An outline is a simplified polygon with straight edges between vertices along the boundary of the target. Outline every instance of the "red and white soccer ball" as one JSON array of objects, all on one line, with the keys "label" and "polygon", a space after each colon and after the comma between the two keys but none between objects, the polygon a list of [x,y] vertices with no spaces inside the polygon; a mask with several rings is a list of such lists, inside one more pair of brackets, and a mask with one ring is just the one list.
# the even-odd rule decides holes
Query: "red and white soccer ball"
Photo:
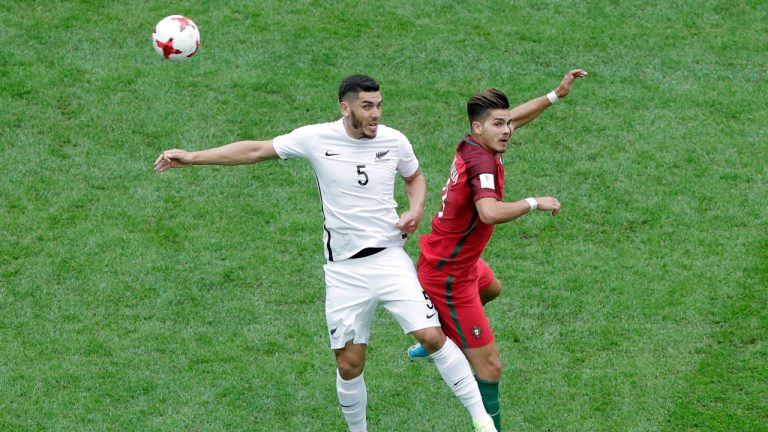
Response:
[{"label": "red and white soccer ball", "polygon": [[200,36],[198,28],[194,22],[185,16],[177,15],[171,15],[158,22],[153,31],[152,38],[155,51],[166,59],[171,61],[178,62],[187,60],[196,54],[200,44]]}]

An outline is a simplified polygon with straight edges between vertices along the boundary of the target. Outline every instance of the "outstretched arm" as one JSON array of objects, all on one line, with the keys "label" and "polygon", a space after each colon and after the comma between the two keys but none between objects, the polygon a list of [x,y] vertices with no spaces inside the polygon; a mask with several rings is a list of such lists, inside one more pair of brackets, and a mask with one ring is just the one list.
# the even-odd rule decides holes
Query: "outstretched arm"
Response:
[{"label": "outstretched arm", "polygon": [[409,209],[402,214],[395,226],[405,233],[414,234],[423,216],[423,211],[425,203],[426,193],[426,182],[420,168],[414,174],[409,177],[405,178],[405,190],[409,203]]},{"label": "outstretched arm", "polygon": [[172,168],[180,168],[195,165],[206,165],[210,164],[223,165],[233,165],[257,163],[265,160],[274,159],[278,157],[271,140],[267,141],[241,141],[205,150],[192,152],[178,149],[166,150],[157,158],[154,164],[155,171],[162,172]]},{"label": "outstretched arm", "polygon": [[[553,104],[548,94],[531,100],[516,107],[511,110],[513,126],[517,129],[525,125],[536,118],[546,109]],[[555,102],[559,99],[568,95],[575,79],[587,76],[587,72],[581,69],[576,69],[568,72],[564,77],[556,89],[552,92],[557,99],[553,98]]]},{"label": "outstretched arm", "polygon": [[550,212],[555,217],[560,211],[560,202],[555,198],[546,196],[533,198],[534,202],[525,199],[513,202],[505,202],[499,201],[494,198],[481,198],[475,202],[479,217],[483,223],[490,224],[498,224],[508,222],[517,218],[535,209],[541,211]]}]

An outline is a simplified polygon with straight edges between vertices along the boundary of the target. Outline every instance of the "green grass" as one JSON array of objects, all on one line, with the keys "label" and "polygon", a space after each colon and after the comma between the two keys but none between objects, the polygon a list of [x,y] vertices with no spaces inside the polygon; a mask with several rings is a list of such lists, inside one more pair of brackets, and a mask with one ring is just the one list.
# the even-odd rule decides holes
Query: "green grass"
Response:
[{"label": "green grass", "polygon": [[[132,1],[110,4],[82,0],[69,2],[5,1],[0,8],[0,430],[96,430],[315,431],[345,430],[334,388],[334,362],[325,333],[320,210],[313,175],[305,162],[274,162],[252,167],[200,167],[158,175],[151,171],[152,160],[165,148],[200,149],[248,138],[270,138],[302,125],[337,118],[335,96],[339,80],[352,73],[369,73],[383,84],[386,123],[405,132],[413,143],[429,185],[429,214],[435,210],[456,142],[466,130],[464,108],[468,96],[489,86],[501,87],[516,104],[551,91],[567,70],[581,66],[591,74],[566,99],[516,134],[506,159],[508,199],[553,194],[564,204],[561,216],[532,215],[498,227],[485,256],[504,285],[504,294],[487,308],[506,364],[502,390],[505,431],[768,431],[768,227],[766,66],[768,6],[760,1],[643,2],[639,1],[405,2],[229,2],[173,4]],[[370,431],[469,431],[469,419],[430,365],[406,363],[403,353],[411,341],[383,311],[376,320],[367,367]],[[199,55],[182,65],[163,62],[150,47],[150,31],[160,17],[183,12],[200,25],[203,41]],[[406,248],[415,258],[418,244],[412,240]]]}]

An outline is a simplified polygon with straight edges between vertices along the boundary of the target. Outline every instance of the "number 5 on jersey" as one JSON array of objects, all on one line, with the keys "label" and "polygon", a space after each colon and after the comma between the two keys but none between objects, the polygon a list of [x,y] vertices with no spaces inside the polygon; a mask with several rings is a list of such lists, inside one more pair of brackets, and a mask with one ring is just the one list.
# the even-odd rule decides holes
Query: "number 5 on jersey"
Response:
[{"label": "number 5 on jersey", "polygon": [[364,170],[366,166],[366,165],[362,164],[364,165],[357,165],[358,180],[358,184],[362,186],[366,186],[368,184],[369,180],[368,174]]}]

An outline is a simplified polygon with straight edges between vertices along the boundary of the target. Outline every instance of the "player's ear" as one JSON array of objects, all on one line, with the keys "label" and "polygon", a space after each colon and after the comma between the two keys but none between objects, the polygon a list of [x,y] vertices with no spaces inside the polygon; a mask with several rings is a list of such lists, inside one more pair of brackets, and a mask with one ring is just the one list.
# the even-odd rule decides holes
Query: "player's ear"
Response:
[{"label": "player's ear", "polygon": [[473,135],[474,134],[481,134],[482,132],[482,126],[480,122],[478,121],[472,121],[471,126]]},{"label": "player's ear", "polygon": [[341,101],[340,104],[340,110],[343,116],[345,117],[349,117],[349,112],[351,108],[350,104],[346,101]]}]

